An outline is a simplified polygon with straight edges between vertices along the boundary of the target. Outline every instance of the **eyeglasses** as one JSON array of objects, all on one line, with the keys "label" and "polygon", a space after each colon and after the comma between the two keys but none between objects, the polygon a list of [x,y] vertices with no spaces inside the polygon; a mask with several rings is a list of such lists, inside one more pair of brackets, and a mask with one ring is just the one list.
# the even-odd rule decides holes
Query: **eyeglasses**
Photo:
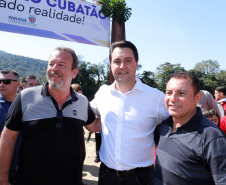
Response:
[{"label": "eyeglasses", "polygon": [[0,85],[2,82],[6,85],[12,84],[11,83],[11,81],[13,81],[17,82],[19,80],[7,79],[4,79],[0,80]]},{"label": "eyeglasses", "polygon": [[63,126],[62,119],[63,121],[63,114],[62,109],[61,111],[57,111],[57,118],[60,122],[56,124],[57,133],[60,134],[62,134]]}]

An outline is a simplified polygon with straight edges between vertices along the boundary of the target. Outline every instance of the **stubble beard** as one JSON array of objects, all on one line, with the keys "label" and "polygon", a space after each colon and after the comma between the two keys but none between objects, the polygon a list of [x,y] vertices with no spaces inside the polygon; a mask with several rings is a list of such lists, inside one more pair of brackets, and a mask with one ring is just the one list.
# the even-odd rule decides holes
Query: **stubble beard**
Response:
[{"label": "stubble beard", "polygon": [[[63,75],[57,72],[53,72],[53,71],[48,75],[47,76],[47,80],[51,88],[56,89],[62,87],[63,83]],[[54,75],[52,74],[56,74],[61,76],[61,81],[56,83],[56,82],[53,81],[55,80],[51,80],[51,75]]]}]

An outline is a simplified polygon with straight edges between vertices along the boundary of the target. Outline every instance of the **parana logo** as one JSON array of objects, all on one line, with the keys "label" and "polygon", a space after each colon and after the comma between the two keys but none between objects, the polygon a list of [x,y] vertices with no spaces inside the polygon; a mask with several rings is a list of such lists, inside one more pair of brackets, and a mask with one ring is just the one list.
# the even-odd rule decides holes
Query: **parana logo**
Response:
[{"label": "parana logo", "polygon": [[29,22],[33,24],[36,22],[36,17],[31,15],[29,17]]},{"label": "parana logo", "polygon": [[9,16],[8,18],[10,22],[14,22],[23,23],[27,23],[27,22],[26,18],[22,18],[13,16]]},{"label": "parana logo", "polygon": [[33,27],[37,27],[36,21],[36,17],[32,15],[28,15],[30,16],[26,18],[13,16],[8,16],[8,20],[10,23],[23,25]]}]

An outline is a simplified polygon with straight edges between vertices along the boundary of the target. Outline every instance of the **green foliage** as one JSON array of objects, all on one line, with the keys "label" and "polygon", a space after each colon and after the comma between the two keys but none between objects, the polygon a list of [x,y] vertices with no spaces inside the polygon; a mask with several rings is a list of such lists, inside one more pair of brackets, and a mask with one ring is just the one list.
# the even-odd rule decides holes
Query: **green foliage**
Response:
[{"label": "green foliage", "polygon": [[119,24],[122,23],[126,22],[130,17],[132,13],[131,12],[132,9],[127,7],[125,1],[126,0],[100,0],[99,3],[103,5],[102,6],[101,12],[107,17],[115,18],[116,20]]},{"label": "green foliage", "polygon": [[225,86],[226,88],[226,70],[221,70],[218,74],[217,72],[216,79],[218,82],[218,86]]},{"label": "green foliage", "polygon": [[[83,93],[89,100],[93,99],[96,92],[100,86],[107,83],[109,79],[109,75],[110,63],[108,59],[105,60],[98,64],[93,64],[89,62],[83,61],[79,55],[78,57],[80,62],[79,65],[79,72],[75,79],[72,80],[72,83],[77,83],[81,85],[83,89]],[[34,75],[38,78],[39,84],[44,84],[46,81],[46,77],[47,61],[40,60],[11,54],[4,52],[0,51],[0,70],[12,69],[18,72],[21,80],[23,76],[24,77],[28,75]],[[220,70],[219,65],[217,61],[208,60],[197,63],[194,68],[189,71],[197,75],[200,80],[200,88],[208,91],[213,94],[214,91],[217,86],[226,86],[226,70]],[[138,77],[140,78],[142,82],[152,87],[157,88],[162,91],[165,92],[166,83],[169,75],[179,70],[185,70],[180,64],[172,64],[167,62],[163,64],[160,64],[157,68],[155,73],[150,71],[143,71],[142,73],[138,73]],[[139,64],[138,70],[142,68],[142,65]]]},{"label": "green foliage", "polygon": [[48,62],[43,60],[35,59],[27,57],[10,54],[2,51],[0,51],[0,59],[1,57],[0,64],[0,70],[3,70],[10,69],[14,70],[19,74],[20,80],[24,77],[29,75],[33,75],[37,77],[40,84],[42,84],[44,79],[44,81],[46,81],[45,79],[47,66]]},{"label": "green foliage", "polygon": [[107,70],[105,67],[104,63],[102,64],[91,64],[91,63],[80,60],[79,63],[79,72],[75,79],[72,80],[72,83],[77,83],[81,85],[83,90],[83,94],[90,100],[94,99],[94,95],[101,85],[102,85],[106,82]]},{"label": "green foliage", "polygon": [[219,63],[216,61],[208,60],[204,61],[204,59],[202,62],[196,63],[195,68],[194,66],[194,70],[197,70],[202,72],[203,74],[203,75],[207,76],[208,75],[216,75],[219,71]]},{"label": "green foliage", "polygon": [[156,84],[155,74],[153,72],[149,71],[143,71],[143,72],[142,74],[138,74],[139,77],[142,82],[152,87],[157,88],[157,82]]},{"label": "green foliage", "polygon": [[216,79],[217,75],[219,72],[219,67],[220,67],[218,62],[216,61],[208,60],[197,63],[196,64],[193,70],[190,70],[190,72],[194,73],[199,78],[200,82],[200,89],[206,90],[213,94],[216,87],[219,86],[219,80]]},{"label": "green foliage", "polygon": [[184,68],[179,65],[181,64],[170,64],[169,62],[165,62],[167,63],[161,64],[158,68],[157,66],[156,80],[158,85],[158,89],[164,92],[165,92],[166,87],[166,83],[170,75],[171,74],[172,74],[177,71],[184,70]]}]

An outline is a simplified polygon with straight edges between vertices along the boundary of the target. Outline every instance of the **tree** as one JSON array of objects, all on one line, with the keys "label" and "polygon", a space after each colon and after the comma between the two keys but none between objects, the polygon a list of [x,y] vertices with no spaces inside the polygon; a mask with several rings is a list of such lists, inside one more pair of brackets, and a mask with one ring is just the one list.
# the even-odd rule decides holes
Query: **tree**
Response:
[{"label": "tree", "polygon": [[76,77],[76,78],[72,80],[72,83],[77,83],[81,85],[83,90],[83,94],[90,100],[91,100],[93,95],[96,91],[95,86],[95,79],[91,77],[93,75],[91,74],[89,69],[91,64],[84,61],[79,61],[79,72]]},{"label": "tree", "polygon": [[158,67],[157,68],[156,77],[157,85],[158,89],[164,92],[165,92],[166,87],[166,83],[170,75],[171,74],[177,71],[184,70],[184,68],[179,65],[181,64],[170,64],[169,62],[165,62],[167,63],[162,64]]},{"label": "tree", "polygon": [[155,78],[155,74],[153,72],[149,71],[143,71],[143,72],[142,74],[138,74],[139,77],[141,81],[145,84],[150,86],[154,88],[157,88],[157,84]]},{"label": "tree", "polygon": [[226,70],[221,70],[216,76],[216,78],[218,82],[218,86],[225,86],[226,88]]},{"label": "tree", "polygon": [[72,80],[72,83],[77,83],[81,85],[83,90],[83,94],[89,99],[87,100],[92,100],[94,97],[94,95],[99,88],[99,87],[105,83],[106,76],[106,72],[105,65],[103,64],[91,64],[90,62],[86,62],[80,59],[79,64],[79,72],[75,79]]},{"label": "tree", "polygon": [[193,70],[189,70],[192,72],[197,75],[200,81],[200,89],[206,90],[213,94],[216,87],[218,86],[219,82],[216,77],[219,72],[219,65],[217,61],[212,61],[211,59],[209,60],[203,61],[196,64]]},{"label": "tree", "polygon": [[202,62],[196,63],[195,68],[194,66],[194,70],[196,70],[201,71],[204,75],[208,76],[206,75],[215,75],[219,72],[219,68],[220,66],[218,62],[216,60],[214,61],[210,59],[205,61],[203,60]]},{"label": "tree", "polygon": [[205,84],[203,80],[203,76],[205,76],[205,74],[201,71],[193,69],[189,70],[189,72],[190,72],[197,76],[200,81],[200,89],[204,90],[208,90],[206,89],[205,88]]},{"label": "tree", "polygon": [[132,13],[131,12],[131,8],[128,8],[126,5],[125,0],[100,0],[99,3],[100,4],[102,4],[102,7],[101,12],[107,17],[113,18],[114,19],[120,24],[126,22],[130,17]]}]

